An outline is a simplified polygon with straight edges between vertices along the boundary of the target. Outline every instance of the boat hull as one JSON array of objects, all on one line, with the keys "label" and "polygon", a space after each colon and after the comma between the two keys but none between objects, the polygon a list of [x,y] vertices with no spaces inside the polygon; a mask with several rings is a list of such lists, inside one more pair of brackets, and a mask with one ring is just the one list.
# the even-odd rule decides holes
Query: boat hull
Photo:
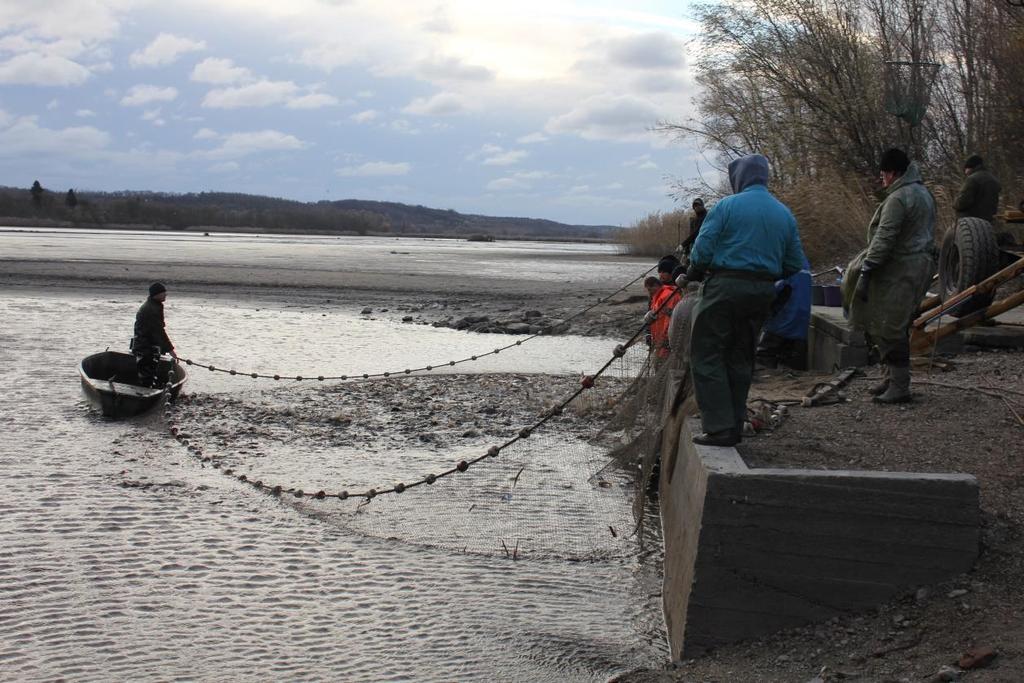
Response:
[{"label": "boat hull", "polygon": [[187,379],[187,370],[176,360],[160,360],[157,375],[159,388],[148,388],[139,386],[135,357],[130,354],[111,351],[106,351],[86,357],[80,362],[79,371],[82,389],[89,402],[105,416],[113,418],[125,418],[143,414],[159,404],[164,394],[163,387],[172,369],[174,374],[170,391],[171,398],[177,397]]}]

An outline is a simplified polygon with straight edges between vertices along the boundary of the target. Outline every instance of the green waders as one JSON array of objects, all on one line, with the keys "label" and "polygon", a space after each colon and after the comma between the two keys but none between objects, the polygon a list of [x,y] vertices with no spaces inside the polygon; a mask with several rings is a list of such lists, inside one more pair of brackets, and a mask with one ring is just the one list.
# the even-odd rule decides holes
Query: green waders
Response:
[{"label": "green waders", "polygon": [[691,340],[691,367],[696,397],[701,414],[704,431],[710,434],[731,429],[740,435],[746,416],[746,403],[752,379],[756,342],[776,294],[773,282],[732,276],[727,274],[713,274],[703,285],[701,297],[696,307]]}]

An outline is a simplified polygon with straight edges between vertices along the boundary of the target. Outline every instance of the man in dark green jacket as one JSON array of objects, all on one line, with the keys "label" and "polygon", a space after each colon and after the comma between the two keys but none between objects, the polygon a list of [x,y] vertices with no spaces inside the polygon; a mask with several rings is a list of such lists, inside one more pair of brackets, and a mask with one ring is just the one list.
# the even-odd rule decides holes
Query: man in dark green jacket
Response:
[{"label": "man in dark green jacket", "polygon": [[157,370],[160,356],[164,353],[169,353],[172,357],[177,358],[174,348],[166,332],[164,317],[163,303],[166,299],[167,291],[164,285],[158,282],[149,286],[149,296],[137,311],[131,348],[136,360],[140,383],[143,387],[153,387],[157,379]]},{"label": "man in dark green jacket", "polygon": [[982,157],[973,154],[964,161],[964,171],[966,178],[954,202],[954,207],[959,217],[973,217],[980,218],[992,223],[999,208],[999,200],[1001,189],[1000,183],[985,167]]},{"label": "man in dark green jacket", "polygon": [[843,293],[852,326],[865,332],[870,344],[878,349],[884,368],[884,380],[870,391],[879,403],[902,403],[911,400],[909,328],[929,285],[936,266],[934,231],[936,209],[934,199],[924,184],[917,166],[900,149],[888,149],[880,159],[880,178],[887,195],[877,209],[868,227],[868,248],[851,263],[844,286],[854,288]]}]

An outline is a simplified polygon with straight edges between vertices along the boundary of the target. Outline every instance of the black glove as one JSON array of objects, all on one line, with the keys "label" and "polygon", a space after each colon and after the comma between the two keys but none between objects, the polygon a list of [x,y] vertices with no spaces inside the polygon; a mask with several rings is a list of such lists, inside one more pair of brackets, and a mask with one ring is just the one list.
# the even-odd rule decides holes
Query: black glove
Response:
[{"label": "black glove", "polygon": [[691,264],[686,272],[685,278],[687,282],[694,281],[698,282],[703,281],[705,275],[704,271],[693,264]]},{"label": "black glove", "polygon": [[856,285],[854,294],[856,298],[865,303],[869,301],[869,289],[871,274],[875,267],[875,264],[866,261],[863,265]]}]

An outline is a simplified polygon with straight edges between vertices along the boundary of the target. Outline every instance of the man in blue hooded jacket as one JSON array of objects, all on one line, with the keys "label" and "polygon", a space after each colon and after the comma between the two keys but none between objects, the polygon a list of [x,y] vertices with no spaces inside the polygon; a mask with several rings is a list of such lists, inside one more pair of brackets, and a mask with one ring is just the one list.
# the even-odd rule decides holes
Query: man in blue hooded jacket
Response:
[{"label": "man in blue hooded jacket", "polygon": [[729,181],[734,194],[719,201],[707,215],[691,250],[687,280],[704,280],[700,301],[696,306],[691,341],[691,369],[704,432],[694,437],[694,443],[718,446],[732,446],[740,441],[746,414],[746,402],[752,378],[756,340],[776,296],[774,282],[802,271],[805,261],[795,218],[790,210],[768,191],[769,167],[767,159],[758,153],[735,159],[728,167]]}]

